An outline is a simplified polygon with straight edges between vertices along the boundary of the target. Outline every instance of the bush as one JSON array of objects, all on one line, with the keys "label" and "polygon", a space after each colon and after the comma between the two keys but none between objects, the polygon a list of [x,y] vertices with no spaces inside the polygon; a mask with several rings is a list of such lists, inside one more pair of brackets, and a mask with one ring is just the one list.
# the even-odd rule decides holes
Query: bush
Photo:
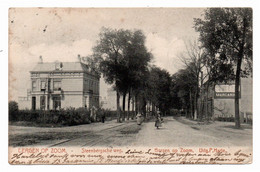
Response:
[{"label": "bush", "polygon": [[170,109],[170,115],[172,116],[176,116],[180,114],[178,109]]},{"label": "bush", "polygon": [[217,117],[217,121],[230,122],[234,122],[234,117],[219,117],[221,116]]},{"label": "bush", "polygon": [[34,122],[40,124],[56,124],[70,126],[72,125],[87,124],[91,123],[90,118],[90,112],[87,110],[83,108],[76,108],[78,109],[72,108],[66,108],[68,109],[63,109],[58,111],[56,110],[50,110],[46,111],[38,110],[24,110],[16,111],[16,116],[15,120],[18,121]]},{"label": "bush", "polygon": [[105,110],[104,111],[105,119],[108,120],[112,120],[117,118],[117,111]]},{"label": "bush", "polygon": [[10,101],[9,104],[9,119],[10,121],[14,121],[18,119],[17,118],[19,112],[18,103],[14,101]]},{"label": "bush", "polygon": [[12,119],[12,121],[17,121],[32,122],[38,124],[44,124],[59,125],[68,126],[84,124],[88,124],[95,121],[101,121],[101,117],[103,113],[105,115],[105,119],[106,121],[110,120],[115,119],[117,118],[117,114],[116,111],[104,110],[99,109],[97,112],[96,117],[97,115],[97,120],[91,119],[90,115],[90,111],[84,108],[76,108],[70,107],[65,109],[57,110],[45,110],[47,111],[39,110],[18,110],[18,106],[12,105],[12,112],[10,109],[10,119]]}]

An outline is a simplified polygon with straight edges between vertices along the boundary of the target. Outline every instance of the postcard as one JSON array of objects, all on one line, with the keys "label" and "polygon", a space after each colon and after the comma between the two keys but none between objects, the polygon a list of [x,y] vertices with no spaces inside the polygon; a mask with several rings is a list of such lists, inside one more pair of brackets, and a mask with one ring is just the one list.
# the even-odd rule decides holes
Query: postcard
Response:
[{"label": "postcard", "polygon": [[252,36],[253,28],[252,8],[241,8],[9,8],[9,144],[9,153],[8,162],[13,165],[46,164],[248,164],[252,163],[253,85],[253,59],[252,54],[253,40]]}]

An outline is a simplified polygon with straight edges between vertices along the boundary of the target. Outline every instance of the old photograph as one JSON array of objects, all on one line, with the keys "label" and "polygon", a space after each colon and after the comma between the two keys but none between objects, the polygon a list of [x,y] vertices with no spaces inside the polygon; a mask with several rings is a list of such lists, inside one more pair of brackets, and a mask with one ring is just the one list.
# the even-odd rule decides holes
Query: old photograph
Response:
[{"label": "old photograph", "polygon": [[9,152],[8,163],[13,164],[247,164],[252,163],[253,111],[253,25],[252,8],[241,8],[10,8],[8,21],[9,29],[9,103],[8,140]]}]

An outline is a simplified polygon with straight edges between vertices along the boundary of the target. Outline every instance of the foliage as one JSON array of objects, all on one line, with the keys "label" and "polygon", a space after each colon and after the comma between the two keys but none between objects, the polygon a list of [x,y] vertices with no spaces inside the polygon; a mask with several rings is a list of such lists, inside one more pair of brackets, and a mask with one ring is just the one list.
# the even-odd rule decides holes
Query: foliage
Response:
[{"label": "foliage", "polygon": [[[142,31],[138,30],[132,31],[130,30],[103,28],[102,27],[97,44],[93,49],[93,53],[92,57],[98,59],[99,65],[99,69],[107,83],[113,85],[117,93],[117,105],[118,121],[120,121],[120,113],[119,104],[120,94],[123,94],[123,101],[124,103],[127,92],[134,91],[137,93],[142,89],[144,84],[143,81],[148,64],[152,58],[151,54],[147,52],[145,45],[145,37]],[[125,110],[125,102],[123,105],[123,113]]]},{"label": "foliage", "polygon": [[[216,60],[225,60],[229,61],[234,67],[239,58],[245,58],[247,63],[244,65],[249,65],[242,70],[243,72],[248,74],[252,70],[251,66],[252,58],[252,9],[248,8],[211,8],[206,10],[204,16],[204,20],[200,19],[195,19],[195,27],[196,31],[200,32],[200,42],[202,43],[202,47],[206,50],[209,56],[216,58]],[[241,57],[241,50],[243,53]]]},{"label": "foliage", "polygon": [[216,121],[217,119],[217,121],[230,122],[234,122],[234,117],[217,117]]},{"label": "foliage", "polygon": [[180,115],[180,111],[177,109],[170,109],[170,115],[172,116],[176,116]]},{"label": "foliage", "polygon": [[240,77],[244,77],[248,75],[252,72],[252,8],[210,8],[204,11],[204,19],[195,19],[195,29],[201,34],[199,39],[202,45],[202,48],[204,48],[207,56],[205,63],[207,66],[208,73],[210,73],[209,77],[209,81],[211,80],[215,82],[220,81],[221,82],[231,80],[235,80],[235,117],[236,127],[239,128],[240,126],[239,113],[239,93]]},{"label": "foliage", "polygon": [[14,101],[10,101],[9,104],[9,120],[16,120],[17,119],[18,111],[19,110],[18,107],[18,103]]},{"label": "foliage", "polygon": [[66,109],[62,109],[59,111],[51,110],[47,111],[37,110],[19,110],[17,113],[17,118],[14,120],[10,119],[10,121],[19,121],[34,122],[40,124],[45,124],[62,125],[69,126],[73,125],[86,124],[90,123],[90,112],[84,108],[78,108],[76,109],[71,107]]},{"label": "foliage", "polygon": [[[95,121],[93,120],[95,119],[91,119],[90,115],[90,111],[84,108],[76,108],[71,107],[57,111],[59,110],[51,110],[47,111],[37,110],[20,110],[15,111],[16,113],[16,118],[14,119],[9,118],[10,121],[15,122],[21,121],[28,122],[32,122],[37,124],[41,126],[50,126],[48,125],[57,126],[70,126],[84,124],[88,124]],[[103,109],[99,109],[96,114],[98,123],[100,120],[101,122],[101,112],[104,113],[106,121],[111,120],[116,118],[116,111],[107,110]]]},{"label": "foliage", "polygon": [[197,84],[198,81],[196,75],[187,67],[184,69],[182,69],[180,70],[172,76],[172,84],[171,93],[175,100],[173,103],[177,109],[184,109],[188,110],[192,108],[193,102],[191,99],[192,96],[193,98],[196,92],[196,87],[198,83]]}]

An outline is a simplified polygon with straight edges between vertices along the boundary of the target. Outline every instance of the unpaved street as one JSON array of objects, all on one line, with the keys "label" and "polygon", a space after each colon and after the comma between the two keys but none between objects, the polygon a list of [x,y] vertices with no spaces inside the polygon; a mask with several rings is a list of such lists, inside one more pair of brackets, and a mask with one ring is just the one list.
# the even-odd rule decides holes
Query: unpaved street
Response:
[{"label": "unpaved street", "polygon": [[179,122],[171,117],[168,117],[163,120],[165,121],[160,129],[156,129],[153,122],[146,123],[138,134],[137,139],[134,146],[140,146],[144,145],[149,146],[172,146],[176,147],[195,146],[219,146],[217,147],[226,146],[251,146],[252,142],[252,129],[240,129],[238,130],[233,128],[234,123],[224,122],[215,122],[211,124],[207,125],[198,125],[197,122],[193,122],[193,123],[186,119],[182,118],[183,121]]},{"label": "unpaved street", "polygon": [[199,125],[197,122],[188,120],[182,117],[174,119],[173,117],[167,117],[163,119],[165,121],[160,129],[155,129],[153,121],[143,123],[141,126],[137,125],[135,121],[127,121],[122,123],[118,123],[114,120],[103,123],[94,123],[86,125],[82,125],[69,127],[49,128],[32,127],[12,126],[9,127],[9,146],[40,146],[55,147],[62,146],[60,147],[74,146],[85,147],[100,146],[104,147],[137,146],[170,146],[174,147],[197,146],[219,146],[217,147],[226,146],[251,146],[252,142],[252,130],[250,126],[242,126],[243,128],[238,130],[233,128],[234,123],[224,122],[216,122],[206,125]]}]

